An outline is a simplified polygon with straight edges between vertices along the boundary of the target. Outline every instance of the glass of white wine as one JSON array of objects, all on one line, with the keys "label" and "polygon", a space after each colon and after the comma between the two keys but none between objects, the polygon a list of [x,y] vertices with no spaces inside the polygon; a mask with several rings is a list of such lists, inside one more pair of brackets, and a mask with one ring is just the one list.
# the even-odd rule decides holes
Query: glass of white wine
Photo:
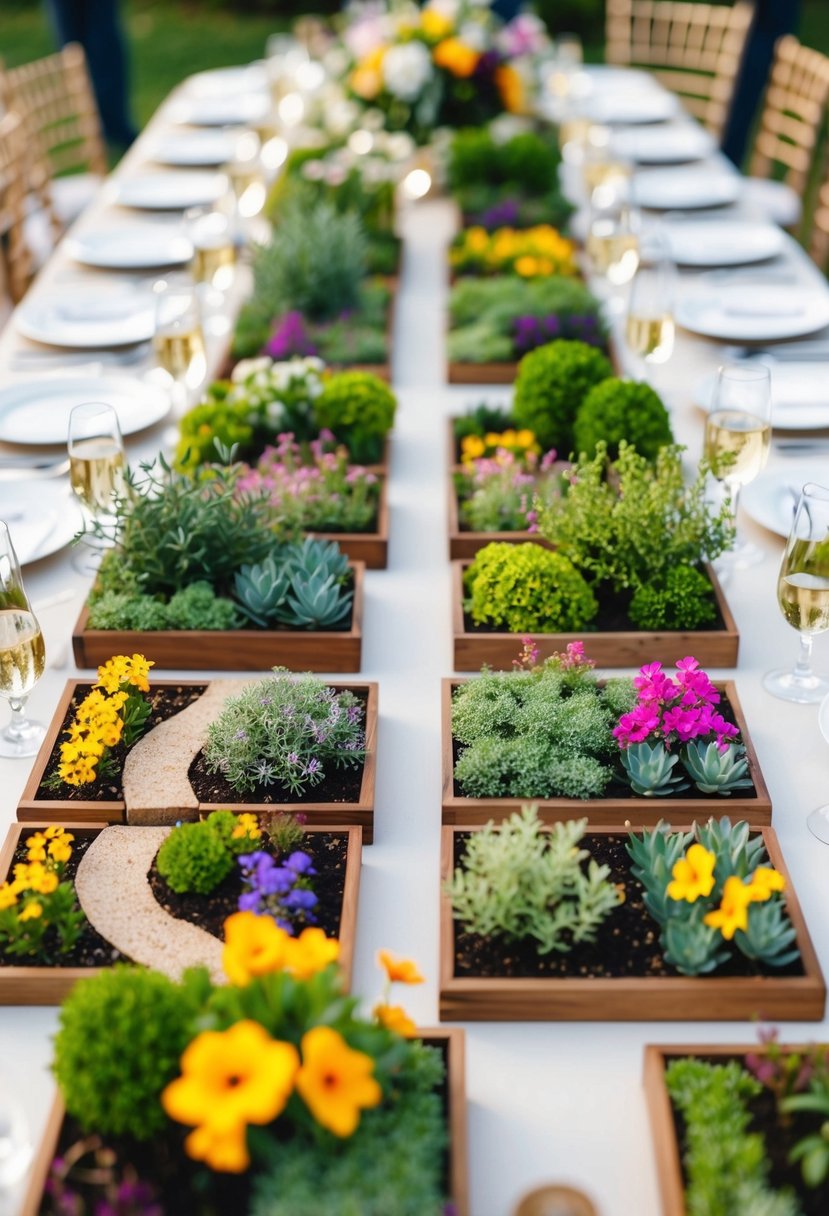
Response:
[{"label": "glass of white wine", "polygon": [[19,564],[6,523],[0,520],[0,695],[9,701],[11,709],[11,722],[0,734],[0,757],[21,758],[35,756],[46,733],[44,725],[26,718],[24,711],[26,699],[45,670],[45,647],[42,633],[25,591]]},{"label": "glass of white wine", "polygon": [[606,308],[621,314],[625,303],[615,290],[630,283],[639,265],[639,229],[638,214],[612,192],[603,187],[595,191],[590,209],[586,251],[594,274],[604,279],[604,284],[594,284],[594,290],[605,299]]},{"label": "glass of white wine", "polygon": [[798,703],[817,703],[829,693],[829,677],[812,669],[811,656],[814,636],[829,630],[829,489],[809,482],[802,490],[782,561],[777,584],[778,603],[786,621],[800,633],[800,654],[793,669],[779,669],[767,673],[763,681],[764,687],[775,696]]},{"label": "glass of white wine", "polygon": [[[110,405],[99,402],[87,402],[74,407],[70,413],[68,437],[71,488],[81,504],[86,525],[82,544],[77,544],[72,557],[73,567],[81,574],[94,574],[99,567],[107,541],[102,530],[109,525],[114,530],[116,501],[125,493],[125,454],[117,413]],[[91,524],[99,524],[93,531]]]},{"label": "glass of white wine", "polygon": [[714,475],[726,488],[731,508],[735,532],[734,545],[717,560],[727,569],[742,569],[763,561],[764,553],[758,547],[741,539],[737,530],[737,518],[740,490],[761,472],[767,462],[771,437],[771,382],[770,369],[762,365],[735,365],[720,367],[706,422],[704,453]]},{"label": "glass of white wine", "polygon": [[243,220],[253,218],[260,214],[264,207],[267,195],[264,167],[262,156],[262,142],[255,131],[244,131],[239,134],[234,142],[233,157],[224,165],[224,171],[230,181],[239,217]]},{"label": "glass of white wine", "polygon": [[626,342],[631,351],[649,365],[665,363],[673,352],[675,332],[673,313],[676,279],[675,267],[668,256],[664,241],[648,240],[640,243],[640,264],[632,281],[629,295],[625,331]]},{"label": "glass of white wine", "polygon": [[231,287],[235,273],[236,253],[233,219],[226,211],[216,208],[201,207],[190,209],[184,213],[188,236],[194,248],[192,267],[194,280],[199,283],[207,283],[220,292],[225,292]]},{"label": "glass of white wine", "polygon": [[154,289],[156,300],[156,321],[153,345],[158,364],[171,376],[174,386],[174,410],[180,416],[189,405],[189,395],[200,387],[206,375],[206,362],[205,343],[198,297],[194,284],[172,279],[156,282]]}]

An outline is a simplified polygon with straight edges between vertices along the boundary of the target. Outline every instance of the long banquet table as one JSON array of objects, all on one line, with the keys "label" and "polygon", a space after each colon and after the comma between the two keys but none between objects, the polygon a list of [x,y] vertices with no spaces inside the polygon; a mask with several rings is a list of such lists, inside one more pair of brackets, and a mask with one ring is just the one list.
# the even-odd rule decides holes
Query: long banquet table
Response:
[{"label": "long banquet table", "polygon": [[[445,247],[452,233],[453,209],[441,200],[413,205],[403,215],[405,246],[395,324],[394,384],[401,403],[392,446],[390,490],[391,524],[388,570],[367,574],[362,677],[381,682],[375,843],[363,853],[354,989],[370,1002],[380,988],[374,954],[382,946],[418,960],[428,982],[406,993],[408,1009],[422,1025],[437,1022],[440,783],[440,678],[450,673],[449,570],[446,537],[444,417],[483,400],[508,400],[508,389],[448,388],[444,376],[444,331],[447,282]],[[589,1192],[603,1216],[655,1216],[661,1210],[641,1079],[645,1043],[751,1042],[757,1030],[753,1025],[705,1022],[625,1024],[607,1023],[472,1024],[466,1028],[472,1216],[505,1216],[522,1192],[549,1179],[567,1182]],[[829,797],[829,749],[820,736],[816,709],[775,701],[760,686],[765,669],[794,661],[797,639],[776,608],[775,580],[783,542],[745,519],[745,533],[765,551],[764,563],[736,576],[725,588],[742,636],[735,682],[773,799],[775,824],[822,966],[829,973],[829,850],[810,835],[804,822],[807,812]],[[48,1063],[58,1010],[47,1008],[0,1008],[0,1083],[19,1097],[35,1138],[41,1134],[53,1090]],[[26,568],[26,583],[34,604],[71,592],[41,612],[49,668],[29,700],[32,714],[48,721],[66,678],[74,675],[68,639],[86,588],[64,552]],[[656,371],[656,384],[671,406],[676,435],[694,461],[701,451],[702,415],[689,400],[693,383],[722,360],[722,347],[679,330],[672,360]],[[2,760],[0,827],[11,825],[30,763]],[[33,290],[46,291],[52,284],[94,281],[106,272],[83,271],[58,249]],[[116,171],[121,179],[141,168],[147,147],[167,123],[163,108]],[[9,325],[0,338],[0,384],[24,374],[13,369],[15,352],[28,345]],[[127,441],[130,461],[146,458],[170,438],[166,422]],[[809,283],[816,272],[793,241],[779,260],[787,274]],[[827,1037],[826,1023],[781,1026],[783,1039],[799,1042]],[[796,483],[803,456],[773,448],[769,468],[780,467]],[[111,222],[114,213],[103,194],[79,223],[80,229]],[[815,644],[815,662],[829,668],[829,637]],[[823,459],[829,483],[829,449],[825,436],[808,463]],[[19,1194],[0,1198],[0,1215],[17,1213]],[[763,271],[735,269],[733,278],[752,276],[760,288]],[[217,332],[211,354],[214,368],[224,344]],[[694,289],[694,275],[685,275],[680,290]]]}]

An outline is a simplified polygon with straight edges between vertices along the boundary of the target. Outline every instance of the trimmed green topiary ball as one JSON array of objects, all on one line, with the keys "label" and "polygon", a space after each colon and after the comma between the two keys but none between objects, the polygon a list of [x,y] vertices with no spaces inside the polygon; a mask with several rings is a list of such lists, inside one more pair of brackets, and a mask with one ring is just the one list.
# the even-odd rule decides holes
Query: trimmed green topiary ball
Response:
[{"label": "trimmed green topiary ball", "polygon": [[559,340],[538,348],[524,356],[519,364],[515,387],[513,414],[516,424],[533,430],[543,449],[555,448],[564,458],[573,450],[574,439],[573,428],[576,415],[589,389],[612,376],[613,369],[609,361],[601,351],[583,342],[572,340]]},{"label": "trimmed green topiary ball", "polygon": [[645,630],[693,630],[712,624],[717,618],[717,609],[713,587],[708,577],[701,571],[687,565],[679,565],[670,569],[663,580],[641,586],[634,593],[628,612],[631,621],[639,628]]},{"label": "trimmed green topiary ball", "polygon": [[191,892],[206,895],[215,889],[230,872],[234,864],[234,853],[224,841],[220,833],[208,821],[189,823],[184,823],[174,828],[162,844],[157,856],[157,869],[173,891],[180,894]]},{"label": "trimmed green topiary ball", "polygon": [[314,414],[317,427],[330,429],[337,439],[348,447],[352,460],[359,463],[374,463],[381,459],[384,439],[393,425],[396,409],[396,398],[386,383],[372,373],[349,371],[333,375],[314,402]]},{"label": "trimmed green topiary ball", "polygon": [[567,558],[533,543],[520,544],[494,543],[481,548],[465,574],[465,587],[470,596],[464,605],[475,624],[496,626],[516,634],[571,632],[583,629],[597,614],[598,604],[588,584]]},{"label": "trimmed green topiary ball", "polygon": [[53,1069],[69,1112],[85,1131],[109,1135],[129,1135],[145,1141],[162,1131],[167,1122],[159,1101],[161,1091],[179,1073],[180,1057],[191,1036],[197,1005],[186,989],[157,972],[130,966],[117,966],[76,984],[61,1008]]},{"label": "trimmed green topiary ball", "polygon": [[617,460],[619,441],[625,440],[636,448],[639,453],[649,459],[655,459],[660,448],[674,442],[668,413],[658,394],[647,384],[611,377],[594,386],[584,398],[576,414],[573,430],[576,453],[586,453],[588,457],[594,455],[596,443],[606,441],[609,460]]}]

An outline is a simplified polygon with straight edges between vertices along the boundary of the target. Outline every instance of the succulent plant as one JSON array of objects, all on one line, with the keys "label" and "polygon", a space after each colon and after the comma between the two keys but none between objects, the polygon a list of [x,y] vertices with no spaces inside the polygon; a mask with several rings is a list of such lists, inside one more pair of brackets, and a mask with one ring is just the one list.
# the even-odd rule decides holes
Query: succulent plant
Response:
[{"label": "succulent plant", "polygon": [[277,619],[277,611],[286,599],[291,583],[290,572],[273,551],[262,561],[253,565],[243,565],[234,578],[235,595],[242,610],[249,619],[262,627],[266,627]]},{"label": "succulent plant", "polygon": [[321,571],[325,576],[341,580],[348,575],[348,558],[340,549],[336,542],[319,540],[308,536],[301,544],[297,544],[284,551],[284,555],[287,559],[292,576],[298,574],[308,576]]},{"label": "succulent plant", "polygon": [[306,576],[298,572],[293,575],[286,603],[277,610],[277,616],[284,624],[310,628],[330,628],[344,621],[350,610],[353,594],[350,590],[346,590],[338,579],[321,569]]},{"label": "succulent plant", "polygon": [[695,786],[703,793],[729,796],[734,790],[751,787],[753,783],[748,774],[748,763],[743,745],[729,743],[722,752],[715,741],[692,740],[682,749],[681,756],[683,767]]},{"label": "succulent plant", "polygon": [[662,743],[651,744],[644,742],[634,743],[620,753],[622,764],[628,776],[633,793],[647,797],[666,796],[688,787],[683,777],[672,772],[679,760],[679,755],[669,753]]}]

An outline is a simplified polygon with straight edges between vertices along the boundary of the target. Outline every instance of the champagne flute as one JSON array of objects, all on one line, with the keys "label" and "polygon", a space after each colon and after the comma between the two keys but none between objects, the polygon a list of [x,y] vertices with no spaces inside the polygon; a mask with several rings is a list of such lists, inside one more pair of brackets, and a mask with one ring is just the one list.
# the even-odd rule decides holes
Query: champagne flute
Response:
[{"label": "champagne flute", "polygon": [[778,603],[786,621],[799,631],[801,652],[793,669],[777,669],[766,674],[762,682],[767,691],[782,699],[800,703],[817,703],[829,693],[829,677],[812,670],[811,657],[814,635],[829,631],[829,489],[809,482],[802,490],[782,561],[777,584]]},{"label": "champagne flute", "polygon": [[265,204],[267,192],[262,155],[263,143],[254,131],[247,131],[240,134],[235,142],[233,156],[224,167],[224,171],[229,178],[235,199],[235,205],[239,215],[243,220],[252,218],[260,214]]},{"label": "champagne flute", "polygon": [[218,291],[226,292],[232,284],[235,272],[236,254],[232,218],[222,210],[208,207],[191,208],[184,213],[188,235],[194,250],[192,269],[194,280],[199,283],[208,283]]},{"label": "champagne flute", "polygon": [[767,462],[771,436],[771,382],[770,369],[764,365],[720,366],[706,424],[704,450],[714,475],[727,489],[735,531],[734,544],[718,560],[725,568],[738,569],[749,567],[763,560],[763,552],[755,545],[741,540],[737,531],[737,518],[740,489],[757,476]]},{"label": "champagne flute", "polygon": [[617,297],[614,289],[629,283],[637,271],[639,260],[638,215],[610,191],[602,187],[595,191],[591,204],[586,249],[594,274],[603,278],[605,283],[594,284],[594,290],[605,299],[607,309],[620,313],[624,307],[623,301]]},{"label": "champagne flute", "polygon": [[[72,556],[72,565],[80,574],[93,574],[98,570],[106,543],[101,531],[102,527],[114,528],[116,500],[124,494],[125,453],[117,413],[110,405],[98,402],[87,402],[74,407],[70,413],[68,437],[71,488],[81,504],[85,523],[83,547],[77,546]],[[99,524],[94,531],[92,524]]]},{"label": "champagne flute", "polygon": [[156,323],[153,344],[158,364],[172,377],[174,388],[174,407],[179,415],[185,411],[189,402],[189,392],[198,389],[206,375],[205,344],[198,298],[193,284],[169,280],[155,283],[156,305]]},{"label": "champagne flute", "polygon": [[9,701],[11,709],[11,722],[0,734],[0,757],[21,758],[35,756],[46,733],[45,725],[26,718],[23,711],[28,696],[45,670],[45,647],[42,633],[25,591],[19,564],[6,523],[0,520],[0,695]]},{"label": "champagne flute", "polygon": [[673,352],[675,330],[673,316],[675,285],[675,269],[667,254],[665,244],[659,239],[653,236],[640,245],[640,264],[632,281],[628,303],[625,333],[627,344],[632,352],[640,357],[645,363],[660,364],[666,362]]}]

